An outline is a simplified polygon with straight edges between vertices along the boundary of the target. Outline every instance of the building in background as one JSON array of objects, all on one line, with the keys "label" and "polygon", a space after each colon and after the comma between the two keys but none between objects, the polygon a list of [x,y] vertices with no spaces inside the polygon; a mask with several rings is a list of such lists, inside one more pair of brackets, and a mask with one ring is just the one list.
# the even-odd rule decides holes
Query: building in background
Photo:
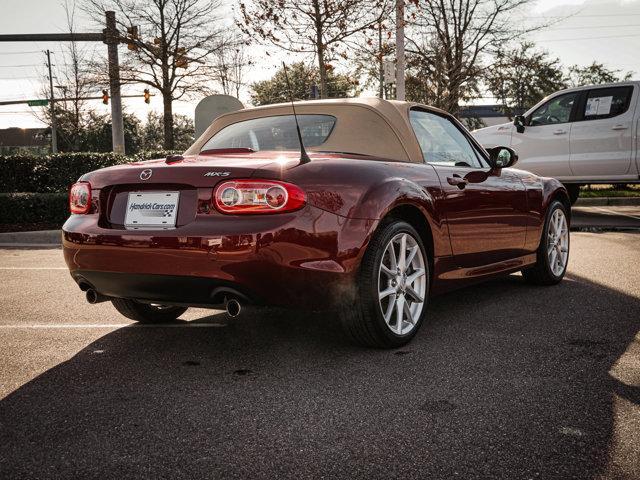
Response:
[{"label": "building in background", "polygon": [[[507,116],[504,112],[504,107],[501,105],[470,105],[461,107],[459,117],[465,124],[474,126],[476,129],[484,126],[491,126],[511,122],[514,118]],[[514,114],[520,114],[525,113],[517,110]]]},{"label": "building in background", "polygon": [[49,152],[50,148],[50,132],[48,128],[7,128],[5,129],[0,129],[0,154],[31,153],[45,154]]}]

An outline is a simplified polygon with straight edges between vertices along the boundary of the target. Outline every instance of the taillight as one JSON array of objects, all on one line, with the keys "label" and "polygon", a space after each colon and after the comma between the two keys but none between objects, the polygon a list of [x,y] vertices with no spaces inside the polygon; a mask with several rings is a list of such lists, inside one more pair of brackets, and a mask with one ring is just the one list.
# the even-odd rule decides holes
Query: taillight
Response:
[{"label": "taillight", "polygon": [[89,183],[85,182],[80,182],[72,185],[69,192],[69,203],[71,214],[85,214],[89,212],[91,205],[91,187]]},{"label": "taillight", "polygon": [[216,187],[214,194],[214,202],[217,209],[223,213],[242,214],[254,214],[287,212],[299,209],[305,205],[306,197],[304,191],[295,185],[283,182],[268,180],[245,180],[225,181]]}]

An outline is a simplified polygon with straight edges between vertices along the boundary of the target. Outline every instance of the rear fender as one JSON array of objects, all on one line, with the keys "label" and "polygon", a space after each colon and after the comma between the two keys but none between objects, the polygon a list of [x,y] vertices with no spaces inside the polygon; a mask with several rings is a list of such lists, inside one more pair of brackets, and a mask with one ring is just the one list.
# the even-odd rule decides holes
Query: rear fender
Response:
[{"label": "rear fender", "polygon": [[369,188],[362,196],[360,202],[351,209],[349,216],[353,218],[362,218],[382,220],[396,208],[409,205],[419,210],[424,218],[433,240],[434,256],[451,255],[451,250],[446,222],[438,213],[435,207],[435,198],[438,193],[437,189],[426,189],[415,183],[403,178],[396,177],[387,179]]}]

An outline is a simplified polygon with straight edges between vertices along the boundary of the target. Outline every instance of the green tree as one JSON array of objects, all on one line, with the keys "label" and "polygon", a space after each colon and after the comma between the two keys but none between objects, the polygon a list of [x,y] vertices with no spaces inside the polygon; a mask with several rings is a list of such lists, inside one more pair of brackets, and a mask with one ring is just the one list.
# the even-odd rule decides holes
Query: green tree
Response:
[{"label": "green tree", "polygon": [[[250,87],[252,105],[264,105],[291,101],[285,77],[284,69],[280,68],[271,79],[253,83]],[[298,62],[287,67],[288,74],[294,99],[311,99],[312,85],[318,85],[320,75],[317,67],[308,67],[302,62]],[[357,82],[344,75],[334,73],[330,68],[327,78],[328,98],[345,98],[357,95]]]},{"label": "green tree", "polygon": [[502,105],[506,114],[510,116],[521,113],[551,93],[566,87],[562,67],[557,58],[550,58],[547,52],[538,50],[532,42],[523,42],[517,47],[499,51],[495,57],[495,61],[486,71],[485,80],[489,89]]},{"label": "green tree", "polygon": [[577,65],[570,66],[566,80],[569,86],[574,87],[589,85],[596,85],[608,83],[612,83],[629,80],[633,77],[634,72],[627,72],[623,75],[622,70],[607,69],[602,63],[598,63],[594,61],[591,65],[581,67]]},{"label": "green tree", "polygon": [[[163,116],[151,110],[148,114],[145,122],[140,129],[140,142],[142,150],[159,150],[163,149]],[[186,150],[193,142],[195,133],[193,120],[185,115],[174,114],[174,141],[176,150]]]},{"label": "green tree", "polygon": [[[80,136],[80,151],[97,152],[108,152],[112,151],[112,143],[111,122],[110,115],[102,115],[92,111],[87,114],[87,118],[84,127]],[[124,127],[125,147],[127,154],[136,154],[140,149],[140,120],[134,115],[125,113],[123,116]]]}]

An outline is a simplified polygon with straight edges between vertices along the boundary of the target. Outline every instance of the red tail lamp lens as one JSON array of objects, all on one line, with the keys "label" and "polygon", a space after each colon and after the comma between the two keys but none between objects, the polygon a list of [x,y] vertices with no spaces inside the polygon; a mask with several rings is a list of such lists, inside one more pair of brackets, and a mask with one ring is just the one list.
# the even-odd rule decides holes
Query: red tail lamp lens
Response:
[{"label": "red tail lamp lens", "polygon": [[89,212],[91,205],[91,187],[89,183],[85,182],[79,182],[71,186],[69,193],[69,203],[71,214],[86,214]]},{"label": "red tail lamp lens", "polygon": [[221,183],[216,189],[214,195],[214,202],[217,209],[223,213],[244,214],[276,213],[293,211],[302,208],[306,201],[306,196],[302,189],[292,184],[277,181],[265,180],[234,180]]}]

